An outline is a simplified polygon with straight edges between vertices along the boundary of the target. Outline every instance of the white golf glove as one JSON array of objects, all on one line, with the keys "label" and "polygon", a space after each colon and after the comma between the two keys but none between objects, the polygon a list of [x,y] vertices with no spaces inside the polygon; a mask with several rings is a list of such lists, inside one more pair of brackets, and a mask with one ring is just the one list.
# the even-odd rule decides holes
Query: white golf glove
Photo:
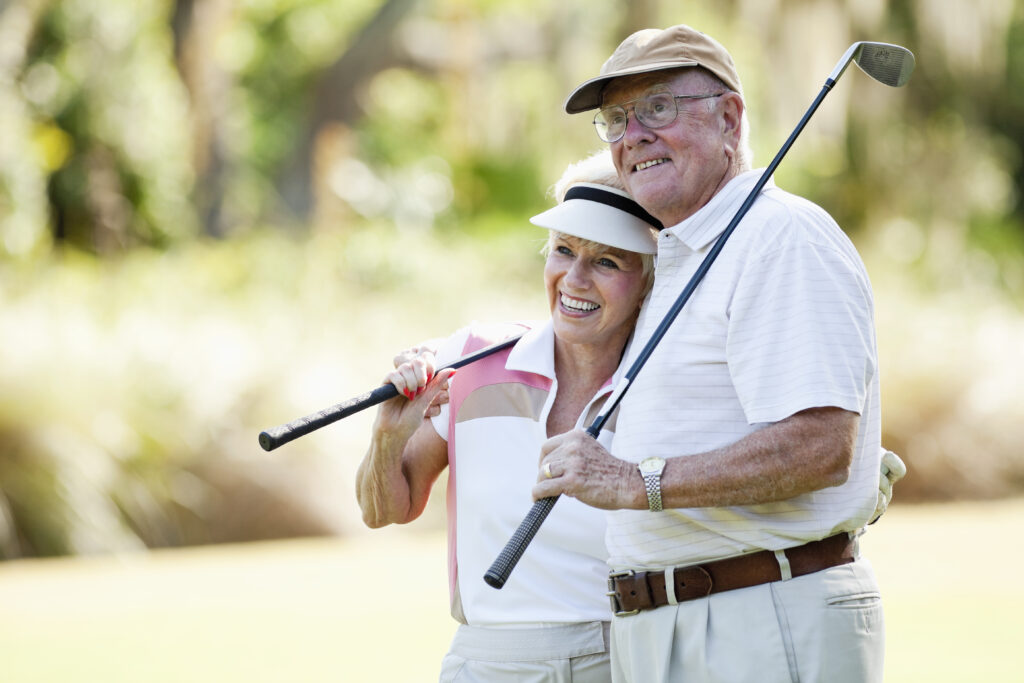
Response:
[{"label": "white golf glove", "polygon": [[906,465],[898,455],[891,451],[884,449],[881,461],[878,499],[876,507],[870,523],[874,523],[884,514],[893,496],[893,485],[907,473]]}]

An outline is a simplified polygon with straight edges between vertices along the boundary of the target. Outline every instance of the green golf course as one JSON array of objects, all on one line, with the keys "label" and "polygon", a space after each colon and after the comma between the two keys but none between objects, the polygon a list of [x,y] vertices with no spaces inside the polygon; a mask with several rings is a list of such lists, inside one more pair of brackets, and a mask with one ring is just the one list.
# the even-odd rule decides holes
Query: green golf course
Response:
[{"label": "green golf course", "polygon": [[[448,615],[444,539],[435,532],[415,534],[415,526],[363,534],[350,539],[312,539],[161,551],[116,557],[13,561],[0,565],[0,679],[7,683],[167,683],[187,681],[237,681],[242,683],[357,681],[410,682],[435,680],[455,624]],[[879,574],[887,612],[887,680],[899,683],[981,681],[999,683],[1024,680],[1017,650],[1024,597],[1018,571],[1024,551],[1006,541],[1024,520],[1024,499],[1002,502],[894,507],[864,538],[863,547]]]}]

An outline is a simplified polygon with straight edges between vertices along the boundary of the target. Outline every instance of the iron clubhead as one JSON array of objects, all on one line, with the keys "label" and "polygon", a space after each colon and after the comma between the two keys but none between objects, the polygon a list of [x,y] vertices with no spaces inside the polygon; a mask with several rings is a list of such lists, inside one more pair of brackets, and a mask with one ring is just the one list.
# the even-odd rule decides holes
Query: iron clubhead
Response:
[{"label": "iron clubhead", "polygon": [[915,65],[915,58],[909,50],[901,46],[883,43],[861,41],[851,45],[836,66],[826,82],[829,87],[837,81],[851,61],[855,62],[864,73],[883,84],[894,87],[901,87],[908,81]]},{"label": "iron clubhead", "polygon": [[915,58],[911,51],[901,46],[883,43],[862,42],[853,59],[865,74],[884,84],[893,87],[900,87],[906,84],[910,77],[915,65]]}]

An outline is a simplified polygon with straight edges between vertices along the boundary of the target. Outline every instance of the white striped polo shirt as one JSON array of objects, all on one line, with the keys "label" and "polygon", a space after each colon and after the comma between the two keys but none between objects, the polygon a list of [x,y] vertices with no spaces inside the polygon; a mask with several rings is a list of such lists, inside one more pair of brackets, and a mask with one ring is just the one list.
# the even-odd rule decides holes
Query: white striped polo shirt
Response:
[{"label": "white striped polo shirt", "polygon": [[[459,369],[450,384],[450,401],[432,422],[440,436],[449,442],[448,509],[449,571],[452,613],[457,620],[474,626],[521,627],[549,623],[608,621],[610,615],[606,592],[605,513],[562,495],[501,590],[496,590],[483,582],[484,575],[533,505],[531,491],[537,479],[541,445],[546,439],[546,423],[557,389],[554,367],[554,333],[550,321],[527,332],[510,350],[502,351]],[[462,330],[442,344],[437,357],[439,365],[523,331],[523,325],[491,325]],[[613,384],[610,379],[591,401],[576,424],[583,429],[594,420]],[[599,439],[607,447],[612,437],[611,420]]]},{"label": "white striped polo shirt", "polygon": [[[612,568],[657,568],[713,560],[755,550],[786,548],[864,526],[876,504],[880,455],[880,410],[873,300],[867,273],[852,243],[823,209],[768,183],[634,382],[619,408],[613,455],[635,463],[652,454],[667,458],[725,447],[763,426],[812,407],[836,406],[861,415],[851,475],[843,485],[812,492],[785,501],[749,506],[666,510],[662,512],[622,510],[609,513],[608,546]],[[737,176],[697,213],[660,235],[654,288],[643,307],[627,362],[642,348],[760,176],[760,169]]]}]

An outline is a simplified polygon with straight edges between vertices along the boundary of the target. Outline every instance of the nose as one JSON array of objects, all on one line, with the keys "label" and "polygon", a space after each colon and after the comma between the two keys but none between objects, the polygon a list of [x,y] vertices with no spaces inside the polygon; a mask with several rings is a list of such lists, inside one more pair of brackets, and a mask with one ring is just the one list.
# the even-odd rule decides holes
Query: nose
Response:
[{"label": "nose", "polygon": [[639,121],[637,117],[634,104],[626,113],[626,128],[622,137],[618,142],[622,142],[630,146],[634,146],[642,141],[649,141],[654,138],[652,130]]},{"label": "nose", "polygon": [[584,259],[576,258],[565,274],[563,280],[568,287],[574,290],[584,290],[588,288],[591,280],[589,270],[589,266]]}]

